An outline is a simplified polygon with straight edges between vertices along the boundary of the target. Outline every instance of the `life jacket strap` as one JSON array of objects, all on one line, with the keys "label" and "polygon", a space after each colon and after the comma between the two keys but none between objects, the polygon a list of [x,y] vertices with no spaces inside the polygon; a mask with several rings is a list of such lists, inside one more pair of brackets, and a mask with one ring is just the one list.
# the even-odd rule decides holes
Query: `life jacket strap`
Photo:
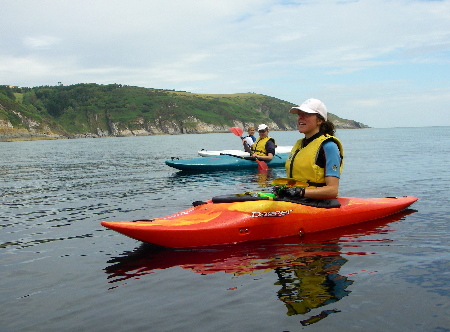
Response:
[{"label": "life jacket strap", "polygon": [[322,187],[327,185],[324,183],[316,183],[308,181],[306,182],[310,185],[308,186],[317,187]]}]

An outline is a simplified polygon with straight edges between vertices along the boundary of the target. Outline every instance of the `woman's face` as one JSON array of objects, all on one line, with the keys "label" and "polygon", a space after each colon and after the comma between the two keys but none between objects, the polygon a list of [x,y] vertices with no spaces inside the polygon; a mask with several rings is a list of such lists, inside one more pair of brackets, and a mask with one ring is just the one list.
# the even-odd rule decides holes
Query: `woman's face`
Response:
[{"label": "woman's face", "polygon": [[307,113],[302,111],[298,111],[298,115],[297,124],[299,132],[305,134],[305,137],[308,138],[313,135],[319,132],[320,126],[323,121],[315,114]]}]

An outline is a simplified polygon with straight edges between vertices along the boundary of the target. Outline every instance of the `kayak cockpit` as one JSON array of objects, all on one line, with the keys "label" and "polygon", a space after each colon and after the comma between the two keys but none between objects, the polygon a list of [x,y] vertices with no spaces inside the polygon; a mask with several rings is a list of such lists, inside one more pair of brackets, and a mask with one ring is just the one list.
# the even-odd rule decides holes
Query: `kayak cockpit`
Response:
[{"label": "kayak cockpit", "polygon": [[226,195],[216,196],[212,198],[212,203],[229,203],[251,201],[268,200],[279,201],[283,201],[298,204],[314,207],[321,208],[339,208],[341,204],[338,199],[318,199],[302,198],[296,199],[276,198],[275,195],[268,193],[255,193],[245,192],[247,193],[230,194]]}]

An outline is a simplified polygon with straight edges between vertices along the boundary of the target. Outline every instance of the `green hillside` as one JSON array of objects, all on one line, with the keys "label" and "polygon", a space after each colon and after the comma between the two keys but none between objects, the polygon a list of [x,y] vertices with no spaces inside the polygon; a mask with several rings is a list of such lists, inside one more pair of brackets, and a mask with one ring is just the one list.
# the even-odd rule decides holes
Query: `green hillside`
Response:
[{"label": "green hillside", "polygon": [[[229,126],[238,126],[245,127],[265,122],[274,130],[295,130],[295,123],[287,111],[293,104],[276,98],[252,93],[209,95],[167,90],[144,88],[117,84],[101,85],[92,83],[67,86],[43,86],[31,88],[0,86],[0,137],[22,136],[55,138],[64,137],[85,137],[172,134],[216,132],[228,131]],[[336,123],[337,127],[362,128],[367,126],[353,121],[340,119],[330,114],[330,119]]]}]

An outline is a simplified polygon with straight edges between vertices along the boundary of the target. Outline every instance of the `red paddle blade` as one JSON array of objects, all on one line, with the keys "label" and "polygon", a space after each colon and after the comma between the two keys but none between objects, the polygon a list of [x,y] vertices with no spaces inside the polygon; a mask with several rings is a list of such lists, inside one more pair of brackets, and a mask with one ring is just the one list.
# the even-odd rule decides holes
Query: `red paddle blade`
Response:
[{"label": "red paddle blade", "polygon": [[243,130],[241,128],[237,127],[232,127],[231,126],[230,131],[233,133],[237,136],[241,137],[243,133]]},{"label": "red paddle blade", "polygon": [[267,172],[269,168],[268,168],[267,164],[263,161],[259,160],[257,160],[258,166],[258,170],[260,171]]}]

